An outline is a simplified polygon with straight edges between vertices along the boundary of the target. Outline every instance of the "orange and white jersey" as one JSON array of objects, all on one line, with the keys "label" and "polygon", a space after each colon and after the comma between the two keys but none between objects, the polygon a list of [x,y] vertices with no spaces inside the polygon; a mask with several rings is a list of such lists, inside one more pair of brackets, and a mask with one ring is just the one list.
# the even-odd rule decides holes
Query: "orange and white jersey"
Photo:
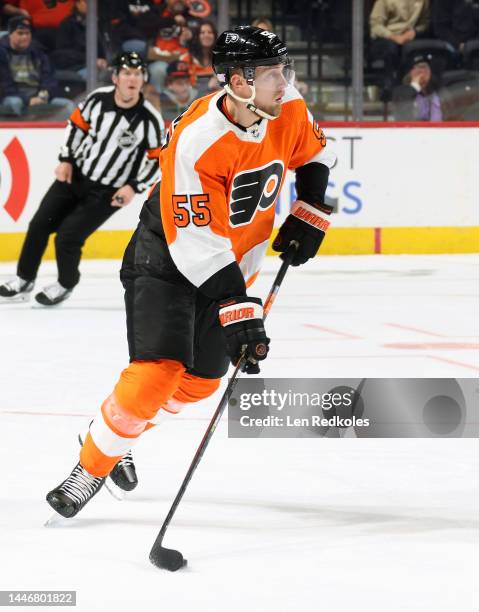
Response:
[{"label": "orange and white jersey", "polygon": [[276,201],[288,169],[294,169],[314,161],[332,167],[336,157],[325,150],[326,138],[310,114],[302,97],[293,87],[289,87],[283,99],[281,114],[276,120],[262,120],[250,128],[244,129],[230,121],[221,110],[225,95],[222,91],[195,101],[183,115],[170,126],[169,141],[160,154],[161,171],[160,202],[162,225],[171,256],[179,271],[193,284],[198,287],[219,271],[235,261],[239,264],[247,285],[251,284],[259,271],[273,227]]}]

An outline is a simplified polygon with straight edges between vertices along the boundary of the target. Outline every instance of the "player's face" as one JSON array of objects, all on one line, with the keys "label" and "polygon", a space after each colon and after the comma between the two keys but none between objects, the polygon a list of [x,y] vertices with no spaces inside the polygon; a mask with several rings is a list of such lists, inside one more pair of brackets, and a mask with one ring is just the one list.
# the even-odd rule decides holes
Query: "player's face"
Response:
[{"label": "player's face", "polygon": [[144,76],[143,71],[139,68],[122,67],[117,74],[114,74],[112,78],[117,90],[118,94],[124,102],[138,99],[140,94],[141,89],[144,83]]},{"label": "player's face", "polygon": [[255,102],[256,106],[274,117],[278,117],[281,111],[281,103],[285,93],[286,88],[291,79],[290,68],[283,64],[279,64],[271,66],[258,66],[255,71],[255,85],[256,91]]}]

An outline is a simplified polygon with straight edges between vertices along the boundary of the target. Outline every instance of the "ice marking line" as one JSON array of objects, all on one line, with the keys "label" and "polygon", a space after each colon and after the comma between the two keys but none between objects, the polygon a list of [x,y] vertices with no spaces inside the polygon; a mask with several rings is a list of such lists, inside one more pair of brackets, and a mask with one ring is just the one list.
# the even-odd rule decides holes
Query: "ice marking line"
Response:
[{"label": "ice marking line", "polygon": [[418,358],[423,358],[425,355],[418,353],[402,354],[394,353],[396,354],[364,355],[351,354],[345,355],[332,355],[328,354],[324,355],[308,355],[305,358],[304,354],[300,355],[291,355],[270,357],[269,360],[284,360],[293,358],[298,359],[304,358],[308,360],[315,359],[356,359],[399,359],[403,358],[407,359]]},{"label": "ice marking line", "polygon": [[327,333],[334,334],[345,338],[352,339],[362,339],[361,337],[355,336],[351,334],[335,330],[331,328],[321,326],[314,324],[303,324],[303,326],[309,328],[318,330],[323,331]]},{"label": "ice marking line", "polygon": [[304,338],[300,337],[286,338],[275,338],[275,342],[309,342],[336,342],[338,339],[334,337],[329,337],[320,336],[316,337],[308,337]]},{"label": "ice marking line", "polygon": [[94,417],[96,413],[73,413],[51,412],[24,411],[8,410],[1,410],[0,414],[24,415],[49,416],[74,417]]},{"label": "ice marking line", "polygon": [[447,336],[433,332],[414,327],[399,324],[393,323],[386,323],[385,325],[396,328],[400,329],[414,332],[435,337],[441,337],[443,338],[448,337]]},{"label": "ice marking line", "polygon": [[479,349],[479,343],[457,342],[431,342],[429,343],[390,343],[382,345],[385,348],[408,349],[417,349],[421,350],[425,349],[442,350],[462,350]]},{"label": "ice marking line", "polygon": [[[34,416],[52,416],[68,418],[72,417],[91,418],[96,416],[96,413],[72,413],[50,412],[25,411],[5,410],[0,410],[0,415],[11,415]],[[209,421],[211,417],[207,416],[186,416],[182,415],[182,416],[178,418],[172,420],[180,421]],[[170,419],[168,422],[173,422]]]},{"label": "ice marking line", "polygon": [[479,367],[474,365],[465,363],[450,359],[431,355],[427,355],[428,358],[438,361],[445,362],[451,364],[460,366],[465,368],[474,370],[475,371],[479,371]]}]

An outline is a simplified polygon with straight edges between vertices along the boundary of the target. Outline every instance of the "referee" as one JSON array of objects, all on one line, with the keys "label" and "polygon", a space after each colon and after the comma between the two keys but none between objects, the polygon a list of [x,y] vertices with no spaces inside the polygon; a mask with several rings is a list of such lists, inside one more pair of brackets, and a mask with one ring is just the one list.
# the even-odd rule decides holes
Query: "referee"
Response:
[{"label": "referee", "polygon": [[45,306],[55,305],[67,299],[80,279],[79,266],[83,245],[87,238],[120,208],[130,203],[136,193],[140,193],[159,178],[159,150],[163,143],[164,125],[162,117],[142,95],[141,90],[146,78],[146,66],[138,53],[124,53],[117,57],[113,64],[112,86],[96,89],[73,112],[68,123],[65,140],[59,156],[60,162],[55,171],[56,179],[47,192],[29,225],[17,267],[17,276],[0,286],[0,297],[7,301],[25,301],[29,299],[50,234],[56,233],[55,246],[59,280],[35,295],[36,301]]}]

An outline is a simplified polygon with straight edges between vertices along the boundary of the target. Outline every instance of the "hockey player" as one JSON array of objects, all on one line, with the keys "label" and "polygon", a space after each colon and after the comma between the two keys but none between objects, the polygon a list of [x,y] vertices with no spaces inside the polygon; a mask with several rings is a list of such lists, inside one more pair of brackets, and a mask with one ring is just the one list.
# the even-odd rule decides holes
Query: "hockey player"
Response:
[{"label": "hockey player", "polygon": [[336,157],[326,150],[326,139],[298,93],[290,84],[294,75],[285,45],[275,34],[247,25],[220,34],[213,52],[214,68],[224,90],[196,101],[172,125],[160,158],[162,177],[142,209],[140,221],[124,256],[121,274],[125,295],[130,362],[92,423],[80,454],[80,461],[65,481],[47,494],[47,502],[64,517],[74,516],[101,488],[107,475],[146,429],[166,413],[178,413],[184,405],[210,396],[218,387],[230,361],[236,364],[242,351],[246,350],[246,373],[259,373],[259,362],[267,357],[270,341],[264,328],[262,301],[246,292],[257,275],[273,228],[276,200],[288,168],[295,170],[298,198],[274,241],[274,250],[285,251],[293,240],[299,243],[292,265],[300,265],[316,255],[329,224],[330,207],[324,203],[329,171]]},{"label": "hockey player", "polygon": [[65,141],[59,156],[60,163],[55,171],[56,179],[49,189],[30,223],[17,267],[17,276],[0,287],[0,299],[8,301],[25,301],[29,298],[50,234],[56,233],[55,244],[59,281],[45,288],[34,297],[41,305],[50,306],[65,300],[79,281],[80,276],[78,268],[84,241],[117,210],[131,202],[135,194],[144,190],[158,179],[158,156],[163,143],[164,125],[162,117],[140,93],[146,77],[146,65],[136,53],[126,53],[117,57],[113,65],[113,86],[101,88],[92,92],[72,114],[67,127]]}]

